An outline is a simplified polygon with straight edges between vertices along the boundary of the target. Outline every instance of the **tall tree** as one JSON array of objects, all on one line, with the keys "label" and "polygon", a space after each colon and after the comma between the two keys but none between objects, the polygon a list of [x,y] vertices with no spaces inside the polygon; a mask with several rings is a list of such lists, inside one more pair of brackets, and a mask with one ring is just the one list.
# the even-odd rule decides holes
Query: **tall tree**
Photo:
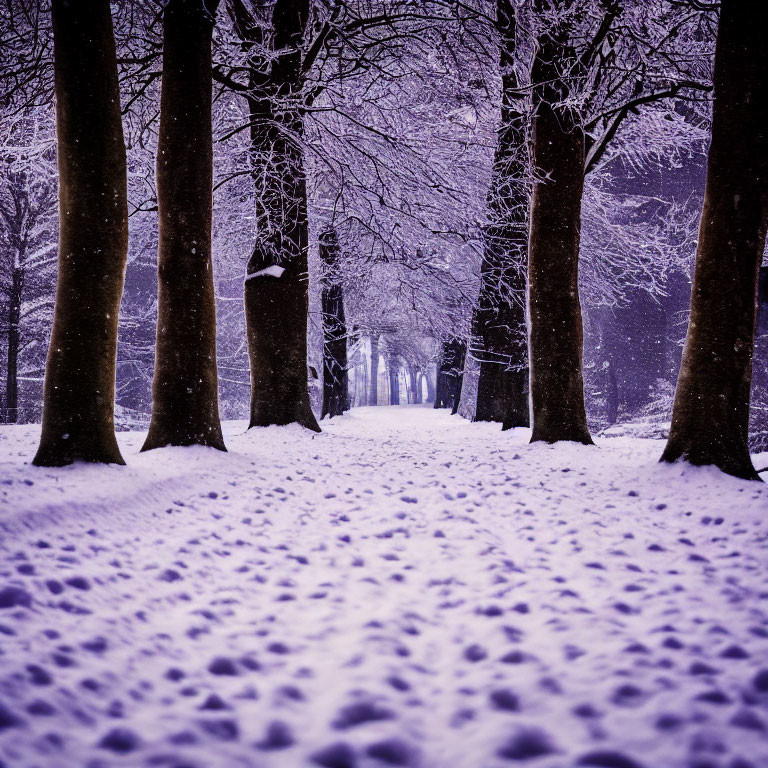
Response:
[{"label": "tall tree", "polygon": [[124,464],[114,436],[114,393],[118,312],[123,284],[128,235],[125,148],[122,129],[114,37],[109,0],[74,3],[63,0],[52,0],[59,177],[59,274],[53,326],[47,362],[41,442],[33,464],[58,467],[78,460]]},{"label": "tall tree", "polygon": [[437,378],[434,408],[450,408],[453,415],[457,412],[461,396],[466,350],[465,342],[457,338],[452,338],[443,342],[441,359],[437,371]]},{"label": "tall tree", "polygon": [[411,401],[416,404],[422,404],[422,373],[416,365],[410,364],[408,367],[408,374],[410,387]]},{"label": "tall tree", "polygon": [[400,362],[397,356],[390,353],[387,354],[387,366],[389,385],[389,405],[400,405],[400,389],[399,385],[400,379]]},{"label": "tall tree", "polygon": [[248,263],[245,285],[245,310],[251,370],[251,394],[250,427],[297,423],[315,431],[321,431],[311,408],[307,384],[308,238],[307,196],[302,142],[304,130],[302,111],[305,73],[302,58],[302,44],[310,13],[309,0],[275,0],[269,19],[262,18],[267,9],[250,10],[242,0],[231,0],[230,9],[237,32],[248,54],[248,93],[252,170],[257,187],[257,239]]},{"label": "tall tree", "polygon": [[335,230],[331,228],[322,233],[319,240],[319,249],[323,267],[321,300],[323,325],[323,398],[321,418],[338,416],[348,409],[347,329],[346,325],[342,287],[339,270],[340,266],[340,248]]},{"label": "tall tree", "polygon": [[370,385],[367,405],[374,406],[378,405],[378,382],[379,360],[380,355],[379,350],[379,332],[373,331],[370,336]]},{"label": "tall tree", "polygon": [[499,39],[501,79],[501,113],[494,159],[492,180],[488,195],[489,221],[485,229],[480,291],[474,312],[471,355],[479,361],[475,421],[501,421],[503,429],[529,425],[527,338],[525,310],[526,298],[526,271],[529,195],[529,166],[526,143],[526,116],[515,67],[516,43],[516,27],[515,8],[510,0],[496,0],[496,23]]},{"label": "tall tree", "polygon": [[[585,135],[579,116],[567,103],[578,60],[570,38],[569,23],[559,20],[540,35],[531,73],[534,111],[532,159],[538,178],[535,182],[531,209],[528,263],[530,325],[530,383],[533,423],[532,441],[554,442],[564,440],[591,444],[584,401],[582,363],[582,322],[578,282],[581,205],[585,172]],[[570,0],[558,0],[554,5],[567,6]]]},{"label": "tall tree", "polygon": [[768,26],[768,6],[737,0],[722,0],[714,66],[714,101],[711,143],[708,156],[706,185],[691,298],[691,313],[674,403],[670,436],[661,460],[669,462],[682,458],[696,465],[714,464],[728,474],[748,479],[759,479],[750,459],[747,440],[758,277],[768,226],[768,55],[763,32]]},{"label": "tall tree", "polygon": [[37,411],[36,402],[24,402],[22,398],[32,392],[20,392],[20,378],[36,374],[44,364],[44,353],[40,355],[47,339],[53,304],[52,295],[56,278],[56,203],[57,181],[52,107],[23,109],[15,118],[5,115],[6,139],[0,147],[4,161],[0,166],[0,303],[3,307],[0,316],[0,337],[5,337],[7,344],[5,379],[5,409],[0,418],[9,423],[26,420]]},{"label": "tall tree", "polygon": [[159,228],[158,257],[158,312],[152,418],[143,451],[168,445],[203,445],[225,450],[218,410],[215,301],[211,254],[212,199],[211,42],[218,0],[170,0],[164,11],[162,86],[156,172]]}]

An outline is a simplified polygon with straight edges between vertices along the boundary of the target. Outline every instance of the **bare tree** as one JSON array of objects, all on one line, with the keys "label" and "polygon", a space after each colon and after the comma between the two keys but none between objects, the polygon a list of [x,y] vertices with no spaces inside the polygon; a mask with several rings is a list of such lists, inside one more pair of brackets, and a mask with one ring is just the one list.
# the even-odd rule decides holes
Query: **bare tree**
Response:
[{"label": "bare tree", "polygon": [[121,122],[115,48],[109,2],[105,0],[84,4],[53,0],[53,18],[59,174],[59,275],[53,328],[47,363],[41,442],[33,463],[55,467],[79,460],[124,464],[114,435],[114,392],[118,313],[123,284],[127,245],[126,155]]},{"label": "bare tree", "polygon": [[567,440],[591,444],[584,401],[582,369],[582,326],[578,279],[581,208],[584,180],[585,136],[579,117],[568,105],[568,78],[563,75],[577,62],[567,22],[561,21],[539,38],[531,74],[533,86],[534,113],[532,157],[534,167],[541,177],[534,186],[531,210],[528,275],[529,280],[531,401],[533,416],[532,441],[553,442]]},{"label": "bare tree", "polygon": [[729,474],[748,479],[759,479],[751,462],[748,447],[749,406],[756,312],[757,282],[768,226],[768,52],[762,34],[768,23],[768,7],[731,0],[722,0],[714,69],[714,107],[705,192],[691,301],[691,313],[673,409],[671,434],[661,460],[671,462],[681,458],[697,465],[713,464]]},{"label": "bare tree", "polygon": [[529,198],[529,162],[527,154],[527,110],[516,72],[517,27],[514,7],[511,0],[496,0],[496,25],[499,41],[499,66],[501,74],[501,112],[491,185],[488,194],[489,221],[485,228],[480,290],[473,317],[472,340],[469,355],[479,361],[475,421],[501,421],[503,429],[529,425],[526,313],[526,272]]},{"label": "bare tree", "polygon": [[29,404],[23,402],[19,385],[20,379],[38,379],[45,363],[43,350],[53,304],[51,295],[55,284],[56,244],[55,200],[56,196],[56,166],[51,114],[50,108],[31,106],[13,115],[4,114],[7,134],[0,147],[4,161],[0,165],[0,299],[5,306],[0,321],[0,333],[7,341],[5,380],[5,399],[2,420],[10,423],[29,420],[40,413],[34,398],[37,387],[30,388]]},{"label": "bare tree", "polygon": [[320,234],[320,256],[323,262],[322,287],[323,343],[323,398],[321,418],[338,416],[348,409],[347,330],[342,287],[339,272],[341,253],[335,230],[331,228]]},{"label": "bare tree", "polygon": [[248,262],[245,289],[246,319],[251,367],[251,403],[250,426],[297,423],[315,431],[320,429],[311,408],[307,386],[307,312],[308,232],[306,183],[302,141],[303,132],[302,103],[305,73],[302,45],[310,13],[309,0],[277,0],[269,16],[265,8],[250,9],[242,0],[232,0],[229,6],[234,24],[247,56],[248,68],[247,98],[249,109],[252,173],[257,189],[257,240]]},{"label": "bare tree", "polygon": [[532,150],[533,169],[537,177],[532,204],[529,246],[529,281],[531,384],[534,440],[591,442],[586,423],[583,389],[581,312],[578,287],[581,212],[586,176],[608,157],[618,135],[633,113],[665,103],[670,111],[675,98],[694,98],[710,86],[702,80],[708,38],[699,23],[704,12],[656,2],[658,19],[639,6],[625,6],[616,0],[599,0],[584,4],[570,0],[533,0],[534,25],[539,31],[531,73],[534,112]]},{"label": "bare tree", "polygon": [[143,451],[168,445],[207,445],[225,451],[219,418],[218,397],[215,302],[211,255],[212,199],[211,40],[218,0],[170,0],[164,11],[162,87],[157,162],[157,187],[159,230],[158,263],[158,314],[152,418]]}]

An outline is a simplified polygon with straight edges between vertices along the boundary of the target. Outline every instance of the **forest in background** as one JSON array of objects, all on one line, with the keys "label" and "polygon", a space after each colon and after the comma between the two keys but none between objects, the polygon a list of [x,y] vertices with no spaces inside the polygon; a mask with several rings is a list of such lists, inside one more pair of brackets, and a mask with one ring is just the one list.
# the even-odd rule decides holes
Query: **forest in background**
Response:
[{"label": "forest in background", "polygon": [[[474,419],[480,365],[527,375],[523,283],[520,263],[494,261],[494,239],[514,242],[526,219],[534,170],[527,155],[535,90],[529,74],[543,30],[566,23],[583,72],[573,74],[561,102],[577,112],[587,140],[578,279],[584,320],[584,397],[591,431],[657,436],[666,435],[685,335],[711,119],[711,74],[717,25],[716,7],[710,3],[661,1],[629,3],[588,0],[578,3],[429,0],[330,0],[308,4],[302,26],[279,44],[276,20],[286,2],[222,1],[212,30],[213,223],[212,227],[218,378],[221,417],[245,418],[251,394],[243,287],[252,282],[254,247],[284,190],[274,188],[281,169],[256,151],[260,87],[271,101],[272,116],[299,148],[306,177],[309,387],[315,412],[320,416],[324,362],[323,288],[331,283],[343,293],[347,405],[434,401],[441,366],[463,373],[460,402],[448,403]],[[5,422],[39,422],[57,273],[58,210],[52,31],[47,3],[11,0],[2,7],[3,48],[0,213],[0,327],[4,386],[0,410]],[[147,426],[151,410],[157,309],[158,197],[155,176],[159,126],[164,2],[112,3],[128,181],[129,244],[117,348],[116,427],[122,429]],[[768,449],[768,384],[765,322],[758,325],[749,440],[752,450]],[[288,89],[259,81],[294,44],[296,71]],[[525,135],[505,157],[502,144],[515,130]],[[300,116],[300,130],[287,125],[285,115]]]}]

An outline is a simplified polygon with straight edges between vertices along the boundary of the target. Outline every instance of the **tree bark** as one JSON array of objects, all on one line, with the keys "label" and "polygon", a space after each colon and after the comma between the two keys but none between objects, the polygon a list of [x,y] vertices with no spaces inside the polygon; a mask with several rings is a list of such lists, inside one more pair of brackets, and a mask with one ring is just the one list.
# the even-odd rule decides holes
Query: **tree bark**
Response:
[{"label": "tree bark", "polygon": [[497,25],[500,41],[500,69],[502,73],[502,95],[501,118],[488,201],[490,220],[484,231],[484,253],[481,268],[481,287],[474,313],[471,355],[479,361],[475,421],[501,421],[503,429],[529,425],[527,337],[525,309],[526,299],[526,270],[529,200],[529,167],[526,142],[526,120],[514,65],[516,42],[516,24],[514,8],[510,0],[497,0]]},{"label": "tree bark", "polygon": [[[250,427],[298,423],[314,431],[321,431],[311,408],[307,384],[308,242],[307,196],[302,143],[304,131],[302,112],[304,77],[301,66],[303,37],[309,16],[309,0],[276,0],[271,13],[272,35],[263,36],[263,24],[252,17],[242,0],[232,2],[235,27],[245,47],[252,55],[249,61],[249,97],[251,156],[257,192],[257,240],[247,266],[244,298],[251,371]],[[266,56],[260,55],[265,44],[272,47]]]},{"label": "tree bark", "polygon": [[128,236],[126,160],[121,118],[114,38],[109,0],[94,0],[88,3],[52,0],[59,179],[59,274],[51,340],[47,360],[41,442],[33,464],[58,467],[78,460],[123,464],[114,431],[115,374],[118,312],[123,285]]},{"label": "tree bark", "polygon": [[606,414],[608,425],[614,425],[618,418],[618,413],[619,397],[615,366],[610,361],[606,361],[604,369],[605,394],[606,402]]},{"label": "tree bark", "polygon": [[416,366],[413,365],[408,368],[410,383],[410,390],[413,404],[421,404],[422,400],[420,372]]},{"label": "tree bark", "polygon": [[457,411],[460,401],[466,352],[466,346],[464,342],[455,338],[443,343],[443,351],[437,374],[437,382],[434,408],[449,408],[454,415]]},{"label": "tree bark", "polygon": [[424,373],[427,384],[427,396],[426,403],[435,403],[435,383],[430,375],[429,368]]},{"label": "tree bark", "polygon": [[169,0],[163,15],[163,65],[156,175],[159,229],[158,258],[158,311],[152,417],[143,451],[168,445],[203,445],[225,450],[218,409],[215,300],[211,253],[212,200],[211,43],[217,0]]},{"label": "tree bark", "polygon": [[530,385],[533,421],[532,441],[556,442],[563,440],[591,444],[584,401],[582,362],[583,333],[578,281],[578,270],[582,195],[584,182],[585,136],[577,115],[564,105],[570,90],[563,74],[575,60],[575,52],[569,43],[567,29],[560,27],[540,37],[532,69],[533,98],[535,111],[532,146],[533,165],[539,179],[534,186],[531,212],[529,245]]},{"label": "tree bark", "polygon": [[462,358],[462,364],[461,369],[457,372],[453,390],[453,399],[451,405],[451,414],[455,415],[458,411],[460,405],[463,386],[464,372],[463,374],[465,358]]},{"label": "tree bark", "polygon": [[362,375],[359,374],[359,369],[356,373],[356,382],[359,375],[361,380],[362,390],[362,397],[358,398],[356,405],[368,405],[369,403],[368,394],[369,378],[367,357],[364,352],[361,353],[362,363]]},{"label": "tree bark", "polygon": [[8,338],[6,384],[6,414],[5,419],[6,423],[18,423],[18,361],[20,345],[20,328],[21,306],[23,290],[23,269],[14,266],[11,277],[11,286],[9,294],[8,319]]},{"label": "tree bark", "polygon": [[768,7],[762,4],[723,0],[715,55],[712,136],[708,157],[706,185],[691,298],[691,313],[675,397],[670,436],[661,460],[671,462],[681,458],[695,465],[713,464],[728,474],[747,479],[759,480],[751,461],[747,440],[758,277],[768,225],[768,49],[763,38],[768,22]]},{"label": "tree bark", "polygon": [[336,233],[332,228],[320,235],[319,249],[323,267],[321,304],[322,308],[324,342],[323,347],[323,400],[321,418],[337,416],[348,410],[348,382],[347,333],[342,286],[340,280],[340,249]]},{"label": "tree bark", "polygon": [[378,403],[378,379],[379,357],[379,334],[373,333],[370,338],[371,359],[370,364],[370,382],[369,399],[368,404],[375,407]]},{"label": "tree bark", "polygon": [[389,379],[390,401],[389,399],[390,405],[400,405],[399,379],[399,367],[396,361],[390,358],[387,364]]}]

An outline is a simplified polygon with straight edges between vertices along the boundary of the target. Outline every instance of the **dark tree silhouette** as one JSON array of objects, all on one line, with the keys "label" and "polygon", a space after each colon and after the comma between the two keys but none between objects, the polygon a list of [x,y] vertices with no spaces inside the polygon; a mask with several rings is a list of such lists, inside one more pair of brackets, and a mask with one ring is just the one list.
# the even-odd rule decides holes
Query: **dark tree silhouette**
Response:
[{"label": "dark tree silhouette", "polygon": [[59,175],[59,273],[53,327],[47,362],[41,442],[33,464],[58,467],[77,460],[123,464],[114,431],[114,391],[118,312],[123,285],[128,233],[127,222],[126,159],[121,119],[114,37],[109,0],[75,3],[64,0],[52,0]]},{"label": "dark tree silhouette", "polygon": [[722,0],[715,58],[712,133],[707,166],[707,176],[691,300],[691,313],[673,409],[671,432],[661,460],[669,462],[682,458],[696,465],[714,464],[725,472],[742,478],[759,479],[749,456],[747,439],[758,276],[768,225],[768,53],[763,34],[768,25],[768,6],[735,0]]},{"label": "dark tree silhouette", "polygon": [[379,333],[373,332],[370,337],[370,347],[371,351],[370,356],[370,383],[368,405],[374,406],[378,404],[378,380],[379,358]]},{"label": "dark tree silhouette", "polygon": [[18,361],[20,345],[20,331],[21,307],[24,279],[23,269],[16,266],[12,270],[10,288],[8,294],[8,316],[7,320],[8,340],[6,379],[6,422],[15,423],[18,419]]},{"label": "dark tree silhouette", "polygon": [[321,303],[322,307],[323,329],[323,398],[321,418],[341,415],[348,407],[347,329],[345,317],[342,287],[339,274],[341,253],[335,230],[330,229],[321,234],[319,241],[319,250],[323,266]]},{"label": "dark tree silhouette", "polygon": [[585,171],[585,134],[578,117],[566,104],[577,61],[566,24],[560,23],[540,35],[531,74],[534,106],[532,157],[534,168],[539,177],[534,186],[531,212],[529,245],[530,383],[533,423],[532,441],[554,442],[564,440],[591,444],[584,401],[582,363],[582,322],[578,283],[581,204]]},{"label": "dark tree silhouette", "polygon": [[450,408],[453,414],[457,412],[461,396],[466,350],[466,345],[462,340],[454,338],[443,343],[442,355],[438,368],[434,408]]},{"label": "dark tree silhouette", "polygon": [[162,86],[156,175],[159,225],[158,264],[158,311],[152,417],[143,451],[168,445],[203,445],[225,450],[218,410],[215,301],[211,254],[212,199],[211,40],[218,0],[170,0],[164,12]]},{"label": "dark tree silhouette", "polygon": [[399,377],[399,361],[396,356],[390,355],[387,360],[387,365],[389,384],[390,405],[400,405]]},{"label": "dark tree silhouette", "polygon": [[529,425],[527,338],[525,311],[529,194],[526,136],[526,116],[515,69],[516,31],[515,10],[510,0],[497,0],[497,28],[499,35],[502,88],[501,119],[494,159],[492,180],[488,196],[490,221],[485,230],[480,292],[474,311],[471,355],[479,361],[475,421],[501,421],[503,429]]},{"label": "dark tree silhouette", "polygon": [[306,185],[302,141],[304,130],[302,111],[305,73],[302,63],[302,44],[309,16],[309,0],[277,0],[272,8],[269,34],[265,36],[265,19],[256,18],[242,0],[230,0],[233,21],[245,49],[250,53],[248,71],[248,99],[253,173],[257,188],[257,241],[248,263],[248,273],[245,284],[245,310],[251,369],[251,400],[250,427],[297,423],[315,431],[320,430],[310,405],[307,383],[308,230]]}]

